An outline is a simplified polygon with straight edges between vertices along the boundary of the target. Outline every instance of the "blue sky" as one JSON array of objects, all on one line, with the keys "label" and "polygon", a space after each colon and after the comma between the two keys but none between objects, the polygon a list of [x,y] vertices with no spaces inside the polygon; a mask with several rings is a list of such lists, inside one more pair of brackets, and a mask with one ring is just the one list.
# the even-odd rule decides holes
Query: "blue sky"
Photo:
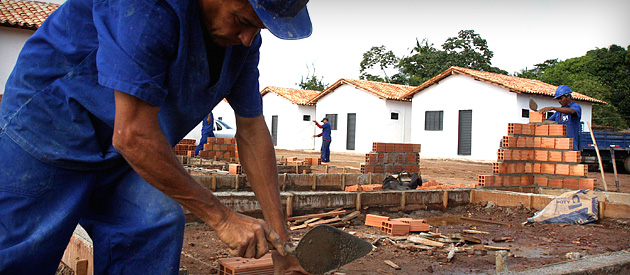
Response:
[{"label": "blue sky", "polygon": [[261,89],[267,86],[297,87],[296,83],[309,72],[307,66],[314,66],[316,75],[324,78],[324,82],[331,84],[341,78],[358,78],[362,54],[373,46],[384,45],[398,56],[406,55],[415,42],[424,38],[438,47],[449,37],[456,36],[460,30],[471,29],[488,41],[489,49],[494,52],[493,65],[512,73],[552,58],[565,59],[584,55],[588,50],[606,47],[615,44],[626,47],[630,44],[630,1],[624,0],[585,1],[549,0],[510,1],[506,0],[461,0],[441,1],[397,0],[382,1],[366,0],[311,0],[308,5],[314,28],[313,36],[297,41],[282,41],[263,29],[263,45],[261,49],[260,78]]}]

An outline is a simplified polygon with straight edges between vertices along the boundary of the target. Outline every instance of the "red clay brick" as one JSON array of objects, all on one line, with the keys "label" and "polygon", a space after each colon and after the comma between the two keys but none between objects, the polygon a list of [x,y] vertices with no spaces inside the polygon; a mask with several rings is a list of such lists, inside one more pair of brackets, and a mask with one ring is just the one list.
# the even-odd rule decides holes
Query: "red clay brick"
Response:
[{"label": "red clay brick", "polygon": [[529,115],[529,122],[532,123],[538,123],[543,122],[543,115],[542,113],[534,112],[530,112]]},{"label": "red clay brick", "polygon": [[549,125],[536,125],[535,130],[535,135],[538,136],[548,136],[549,134]]},{"label": "red clay brick", "polygon": [[573,149],[573,142],[572,138],[556,138],[555,141],[555,148],[558,149],[564,149],[566,150]]},{"label": "red clay brick", "polygon": [[495,176],[493,175],[478,175],[478,185],[483,186],[487,186],[492,187],[490,186],[495,186],[495,180],[494,182]]},{"label": "red clay brick", "polygon": [[389,221],[389,217],[385,216],[374,215],[372,214],[367,214],[366,217],[365,224],[366,226],[379,227],[379,229],[382,225],[382,222],[385,221]]},{"label": "red clay brick", "polygon": [[555,162],[562,162],[563,158],[563,152],[559,151],[549,151],[548,157],[548,161]]},{"label": "red clay brick", "polygon": [[563,162],[573,163],[577,163],[581,162],[581,152],[579,151],[567,151],[563,152]]},{"label": "red clay brick", "polygon": [[522,124],[516,123],[508,123],[508,134],[513,135],[518,135],[522,134]]},{"label": "red clay brick", "polygon": [[549,125],[549,135],[552,136],[566,136],[566,125],[557,124],[555,125]]},{"label": "red clay brick", "polygon": [[574,189],[578,189],[578,179],[576,178],[565,178],[563,181],[563,188]]},{"label": "red clay brick", "polygon": [[543,163],[541,165],[541,173],[544,174],[555,174],[555,164]]},{"label": "red clay brick", "polygon": [[240,164],[229,164],[229,174],[242,174],[242,168]]},{"label": "red clay brick", "polygon": [[535,177],[534,175],[534,182],[537,186],[541,186],[544,187],[548,186],[548,178],[543,176],[536,175]]},{"label": "red clay brick", "polygon": [[382,222],[381,231],[383,232],[390,235],[405,235],[409,234],[410,225],[406,223],[399,221],[384,221]]},{"label": "red clay brick", "polygon": [[595,179],[585,178],[581,179],[579,179],[579,189],[587,189],[594,190],[594,187]]},{"label": "red clay brick", "polygon": [[573,176],[580,176],[584,177],[588,176],[588,165],[582,164],[574,164],[570,165],[570,170],[569,174]]},{"label": "red clay brick", "polygon": [[569,175],[570,171],[569,165],[567,164],[556,164],[555,167],[555,174],[560,175]]},{"label": "red clay brick", "polygon": [[549,151],[543,150],[535,150],[534,154],[535,154],[534,160],[537,161],[548,161],[549,157]]},{"label": "red clay brick", "polygon": [[533,173],[538,174],[542,173],[542,164],[540,163],[533,163]]},{"label": "red clay brick", "polygon": [[541,140],[541,148],[549,149],[553,149],[555,148],[556,138],[542,137]]},{"label": "red clay brick", "polygon": [[537,125],[531,124],[522,124],[521,130],[523,135],[534,135],[535,133],[535,126]]},{"label": "red clay brick", "polygon": [[548,182],[548,186],[551,187],[562,188],[563,186],[563,179],[561,178],[550,178]]}]

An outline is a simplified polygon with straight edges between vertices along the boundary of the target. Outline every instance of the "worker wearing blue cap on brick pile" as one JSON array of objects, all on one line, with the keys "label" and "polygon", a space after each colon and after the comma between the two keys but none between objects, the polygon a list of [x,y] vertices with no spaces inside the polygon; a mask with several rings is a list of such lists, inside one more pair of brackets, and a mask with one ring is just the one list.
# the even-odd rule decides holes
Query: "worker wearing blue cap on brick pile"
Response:
[{"label": "worker wearing blue cap on brick pile", "polygon": [[200,140],[198,145],[195,150],[195,156],[199,156],[199,152],[203,150],[204,144],[208,144],[208,138],[210,137],[214,137],[214,130],[213,132],[214,125],[214,121],[212,113],[209,113],[202,121],[202,131],[201,129],[202,136]]},{"label": "worker wearing blue cap on brick pile", "polygon": [[[0,260],[0,274],[54,274],[75,226],[80,223],[90,235],[94,244],[94,274],[178,274],[185,222],[182,206],[211,226],[219,238],[229,246],[235,256],[262,257],[270,249],[268,242],[275,246],[273,256],[277,274],[303,271],[294,256],[287,256],[283,244],[290,241],[280,201],[274,147],[262,114],[262,103],[258,82],[258,66],[261,42],[260,30],[266,28],[277,37],[284,39],[298,39],[310,36],[312,29],[305,0],[104,0],[96,1],[68,0],[51,15],[25,44],[7,84],[0,108]],[[209,190],[204,188],[189,175],[174,155],[172,148],[209,113],[225,97],[235,111],[240,159],[263,212],[265,221],[239,214],[223,205]]]},{"label": "worker wearing blue cap on brick pile", "polygon": [[321,155],[321,159],[323,163],[327,163],[330,162],[330,154],[331,132],[331,126],[329,122],[328,118],[324,118],[320,121],[324,123],[321,125],[315,120],[312,121],[317,125],[315,126],[319,127],[323,131],[319,134],[314,135],[314,137],[322,137]]},{"label": "worker wearing blue cap on brick pile", "polygon": [[578,150],[578,146],[577,141],[579,136],[582,108],[572,99],[572,90],[567,85],[560,85],[555,92],[554,99],[557,99],[561,107],[546,107],[539,110],[543,114],[550,111],[554,111],[556,112],[547,119],[567,126],[567,137],[572,138],[574,150]]}]

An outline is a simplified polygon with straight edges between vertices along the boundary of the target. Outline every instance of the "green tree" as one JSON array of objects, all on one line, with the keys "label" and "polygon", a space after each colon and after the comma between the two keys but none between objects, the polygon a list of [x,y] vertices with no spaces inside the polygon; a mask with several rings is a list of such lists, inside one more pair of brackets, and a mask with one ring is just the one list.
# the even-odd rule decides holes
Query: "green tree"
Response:
[{"label": "green tree", "polygon": [[535,69],[521,71],[520,76],[539,80],[554,85],[568,85],[575,91],[608,102],[607,105],[593,104],[593,124],[610,126],[620,129],[626,129],[630,124],[630,51],[614,44],[609,47],[588,51],[586,55],[557,62],[547,62],[535,65]]},{"label": "green tree", "polygon": [[306,77],[302,76],[300,82],[295,84],[302,88],[300,89],[306,90],[323,91],[328,85],[329,84],[323,82],[323,77],[317,77],[315,74],[315,68],[313,63],[312,68],[312,75],[310,69],[307,65],[308,72]]},{"label": "green tree", "polygon": [[539,79],[547,68],[551,67],[555,65],[559,62],[557,58],[555,59],[549,59],[545,61],[542,63],[536,64],[533,69],[529,69],[525,68],[515,75],[523,78],[535,79]]},{"label": "green tree", "polygon": [[[363,58],[360,64],[360,72],[361,74],[360,79],[365,80],[377,81],[382,82],[391,82],[392,79],[387,75],[386,69],[393,68],[396,64],[398,60],[394,53],[390,50],[388,51],[384,45],[378,47],[373,47],[369,50],[363,54]],[[375,69],[375,66],[379,68],[382,75],[373,75],[367,71]]]},{"label": "green tree", "polygon": [[[362,79],[374,80],[392,83],[416,86],[435,76],[453,66],[457,66],[462,67],[485,71],[507,74],[507,72],[498,68],[491,66],[491,60],[493,53],[488,47],[486,40],[472,30],[463,30],[459,32],[457,37],[450,37],[442,45],[443,50],[437,49],[424,38],[421,42],[416,39],[416,44],[412,49],[409,55],[398,58],[391,51],[387,51],[384,46],[378,47],[374,47],[364,54],[361,64],[361,69]],[[385,76],[374,75],[367,73],[367,69],[379,67]],[[385,68],[391,68],[393,63],[398,72],[389,76],[385,72]]]}]

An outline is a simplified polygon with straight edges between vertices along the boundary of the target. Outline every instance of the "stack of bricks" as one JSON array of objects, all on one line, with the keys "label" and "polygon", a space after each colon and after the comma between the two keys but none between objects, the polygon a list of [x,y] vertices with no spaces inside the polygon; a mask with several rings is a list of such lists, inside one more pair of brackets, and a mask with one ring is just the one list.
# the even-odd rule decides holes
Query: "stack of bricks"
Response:
[{"label": "stack of bricks", "polygon": [[504,136],[502,142],[503,148],[498,150],[497,156],[498,162],[493,163],[493,175],[479,175],[478,185],[499,187],[500,186],[538,186],[575,189],[594,189],[595,179],[587,179],[588,165],[580,164],[581,158],[581,153],[573,150],[573,140],[566,137],[566,126],[557,124],[545,125],[539,123],[543,121],[542,114],[535,112],[530,112],[530,124],[508,123],[508,136]]},{"label": "stack of bricks", "polygon": [[390,174],[405,171],[413,173],[420,173],[419,161],[420,159],[419,155],[421,147],[421,144],[399,143],[382,143],[374,142],[372,152],[366,154],[365,163],[361,167],[361,173],[386,173]]},{"label": "stack of bricks", "polygon": [[426,221],[421,219],[405,218],[391,219],[386,216],[381,216],[370,214],[366,215],[365,225],[380,228],[380,231],[390,235],[406,235],[412,232],[421,232],[430,230],[430,225],[426,223]]},{"label": "stack of bricks", "polygon": [[226,138],[208,137],[207,143],[203,145],[203,150],[199,152],[199,156],[202,157],[213,158],[219,160],[238,162],[238,154],[236,142],[236,138]]},{"label": "stack of bricks", "polygon": [[173,149],[175,155],[179,156],[194,157],[194,152],[196,148],[195,142],[197,142],[193,139],[182,139]]},{"label": "stack of bricks", "polygon": [[236,257],[232,258],[224,258],[218,260],[219,264],[219,270],[218,274],[242,275],[265,274],[274,275],[274,268],[271,253],[269,253],[259,259],[247,258]]},{"label": "stack of bricks", "polygon": [[423,182],[422,185],[417,187],[418,190],[435,189],[447,189],[466,188],[476,188],[477,184],[456,183],[454,184],[445,184],[438,182],[434,180],[429,180],[431,181]]},{"label": "stack of bricks", "polygon": [[305,160],[300,160],[296,157],[287,157],[287,158],[279,162],[280,165],[321,165],[321,158],[315,157],[311,157],[303,159]]}]

